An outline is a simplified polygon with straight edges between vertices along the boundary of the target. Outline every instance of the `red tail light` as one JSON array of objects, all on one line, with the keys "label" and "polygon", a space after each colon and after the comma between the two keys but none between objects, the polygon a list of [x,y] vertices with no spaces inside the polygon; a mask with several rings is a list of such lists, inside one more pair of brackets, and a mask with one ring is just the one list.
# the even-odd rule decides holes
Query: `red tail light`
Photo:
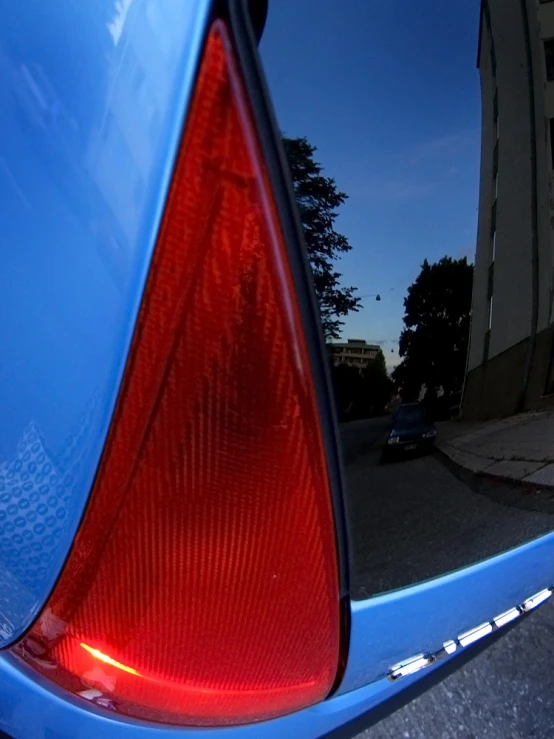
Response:
[{"label": "red tail light", "polygon": [[132,716],[174,723],[222,724],[264,719],[309,705],[325,697],[332,685],[338,665],[339,627],[338,571],[331,500],[308,359],[281,231],[247,102],[224,24],[216,22],[210,32],[147,284],[123,385],[91,498],[68,561],[42,616],[15,651],[29,663],[68,690]]}]

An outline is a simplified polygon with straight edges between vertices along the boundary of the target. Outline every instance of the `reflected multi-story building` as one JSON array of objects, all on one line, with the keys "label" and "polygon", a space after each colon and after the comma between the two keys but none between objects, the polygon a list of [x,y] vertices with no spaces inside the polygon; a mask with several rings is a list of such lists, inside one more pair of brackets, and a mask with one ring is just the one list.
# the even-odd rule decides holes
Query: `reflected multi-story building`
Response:
[{"label": "reflected multi-story building", "polygon": [[482,138],[478,227],[470,342],[463,408],[465,418],[489,418],[547,405],[554,396],[553,337],[554,193],[554,0],[482,0],[478,58],[482,96]]},{"label": "reflected multi-story building", "polygon": [[366,369],[375,359],[381,349],[378,344],[368,344],[366,340],[360,339],[347,339],[347,342],[334,342],[328,345],[333,362],[335,366],[342,364],[349,366],[358,368],[360,370]]}]

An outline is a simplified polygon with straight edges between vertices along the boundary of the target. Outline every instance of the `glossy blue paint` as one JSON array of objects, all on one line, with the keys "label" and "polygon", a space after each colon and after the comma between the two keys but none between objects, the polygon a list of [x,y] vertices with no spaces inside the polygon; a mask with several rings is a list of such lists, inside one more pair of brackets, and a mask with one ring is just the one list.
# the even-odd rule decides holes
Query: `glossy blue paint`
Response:
[{"label": "glossy blue paint", "polygon": [[[95,474],[115,402],[157,232],[211,2],[207,0],[168,1],[154,0],[28,0],[24,7],[10,2],[0,12],[0,234],[0,567],[0,647],[17,638],[39,612],[59,572],[77,528]],[[418,680],[421,674],[394,684],[383,678],[392,664],[421,651],[437,651],[443,642],[513,606],[554,581],[554,534],[474,566],[424,584],[353,604],[350,652],[346,673],[338,694],[329,701],[281,719],[253,726],[224,729],[230,738],[320,737],[374,707]],[[0,728],[15,737],[166,737],[168,728],[121,720],[63,693],[4,654],[0,656]],[[221,736],[221,730],[171,729],[172,736],[213,738]]]},{"label": "glossy blue paint", "polygon": [[443,643],[519,604],[535,593],[554,584],[554,534],[549,534],[529,543],[478,564],[422,584],[365,601],[353,602],[352,607],[350,653],[346,673],[339,692],[344,693],[377,680],[386,675],[392,665],[422,652],[437,652]]},{"label": "glossy blue paint", "polygon": [[0,15],[0,357],[0,647],[17,637],[33,620],[54,584],[77,528],[96,471],[116,397],[158,227],[211,2],[207,0],[164,2],[157,0],[29,0],[24,3],[4,3]]},{"label": "glossy blue paint", "polygon": [[62,739],[87,739],[99,737],[103,739],[165,739],[169,736],[180,739],[235,739],[280,739],[291,737],[298,739],[312,739],[323,736],[377,706],[417,680],[418,675],[393,683],[383,679],[366,687],[331,699],[311,708],[271,721],[253,725],[220,729],[171,728],[129,721],[121,721],[106,712],[99,712],[86,704],[84,700],[77,701],[59,693],[49,685],[36,681],[20,670],[18,665],[0,655],[0,728],[16,739],[38,739],[46,736]]},{"label": "glossy blue paint", "polygon": [[65,693],[10,656],[0,654],[0,728],[17,739],[29,739],[33,737],[104,737],[108,739],[163,739],[169,732],[178,739],[216,739],[224,734],[230,739],[279,739],[284,736],[294,736],[300,739],[316,739],[372,710],[447,663],[456,661],[462,650],[414,675],[393,683],[384,677],[357,688],[377,672],[386,673],[390,664],[412,655],[418,651],[437,650],[444,641],[521,602],[550,582],[554,557],[554,534],[475,566],[418,586],[370,600],[352,603],[352,634],[348,667],[342,686],[334,697],[318,705],[276,720],[253,725],[220,729],[169,728],[120,718]]}]

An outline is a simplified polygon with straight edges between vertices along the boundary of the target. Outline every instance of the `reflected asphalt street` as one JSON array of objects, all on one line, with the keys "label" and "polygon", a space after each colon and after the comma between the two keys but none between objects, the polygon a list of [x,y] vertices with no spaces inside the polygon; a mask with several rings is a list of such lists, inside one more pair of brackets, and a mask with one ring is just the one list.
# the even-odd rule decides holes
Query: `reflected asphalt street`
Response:
[{"label": "reflected asphalt street", "polygon": [[[438,453],[402,459],[386,464],[380,464],[382,444],[391,419],[385,417],[349,423],[342,427],[341,435],[346,466],[346,496],[353,565],[351,573],[351,587],[354,597],[360,598],[423,581],[468,565],[502,552],[551,531],[554,527],[554,514],[530,510],[503,504],[502,488],[496,485],[494,499],[453,473],[445,464]],[[506,500],[513,495],[513,490],[506,490]]]},{"label": "reflected asphalt street", "polygon": [[[341,431],[346,470],[350,531],[355,560],[352,584],[358,597],[427,579],[480,559],[551,530],[554,523],[552,514],[523,510],[498,503],[498,489],[495,500],[479,493],[445,466],[437,454],[380,466],[380,448],[389,423],[388,417],[346,424]],[[554,603],[548,603],[467,665],[438,685],[377,725],[358,735],[359,739],[550,739],[554,736],[554,671],[552,667],[554,635]]]}]

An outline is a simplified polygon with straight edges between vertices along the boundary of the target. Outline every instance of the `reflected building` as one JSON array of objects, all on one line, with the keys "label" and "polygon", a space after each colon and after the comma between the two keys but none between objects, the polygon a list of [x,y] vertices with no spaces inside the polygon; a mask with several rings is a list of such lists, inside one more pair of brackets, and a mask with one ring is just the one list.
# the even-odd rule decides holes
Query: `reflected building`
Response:
[{"label": "reflected building", "polygon": [[463,406],[464,417],[469,419],[498,417],[549,404],[554,390],[553,346],[554,146],[554,0],[482,0],[477,63],[481,81],[482,103],[482,130],[479,209],[470,342]]},{"label": "reflected building", "polygon": [[355,367],[361,370],[366,369],[376,358],[380,350],[380,346],[376,344],[368,344],[366,340],[360,339],[347,339],[347,342],[334,342],[328,345],[329,350],[334,366],[344,364],[351,367]]}]

